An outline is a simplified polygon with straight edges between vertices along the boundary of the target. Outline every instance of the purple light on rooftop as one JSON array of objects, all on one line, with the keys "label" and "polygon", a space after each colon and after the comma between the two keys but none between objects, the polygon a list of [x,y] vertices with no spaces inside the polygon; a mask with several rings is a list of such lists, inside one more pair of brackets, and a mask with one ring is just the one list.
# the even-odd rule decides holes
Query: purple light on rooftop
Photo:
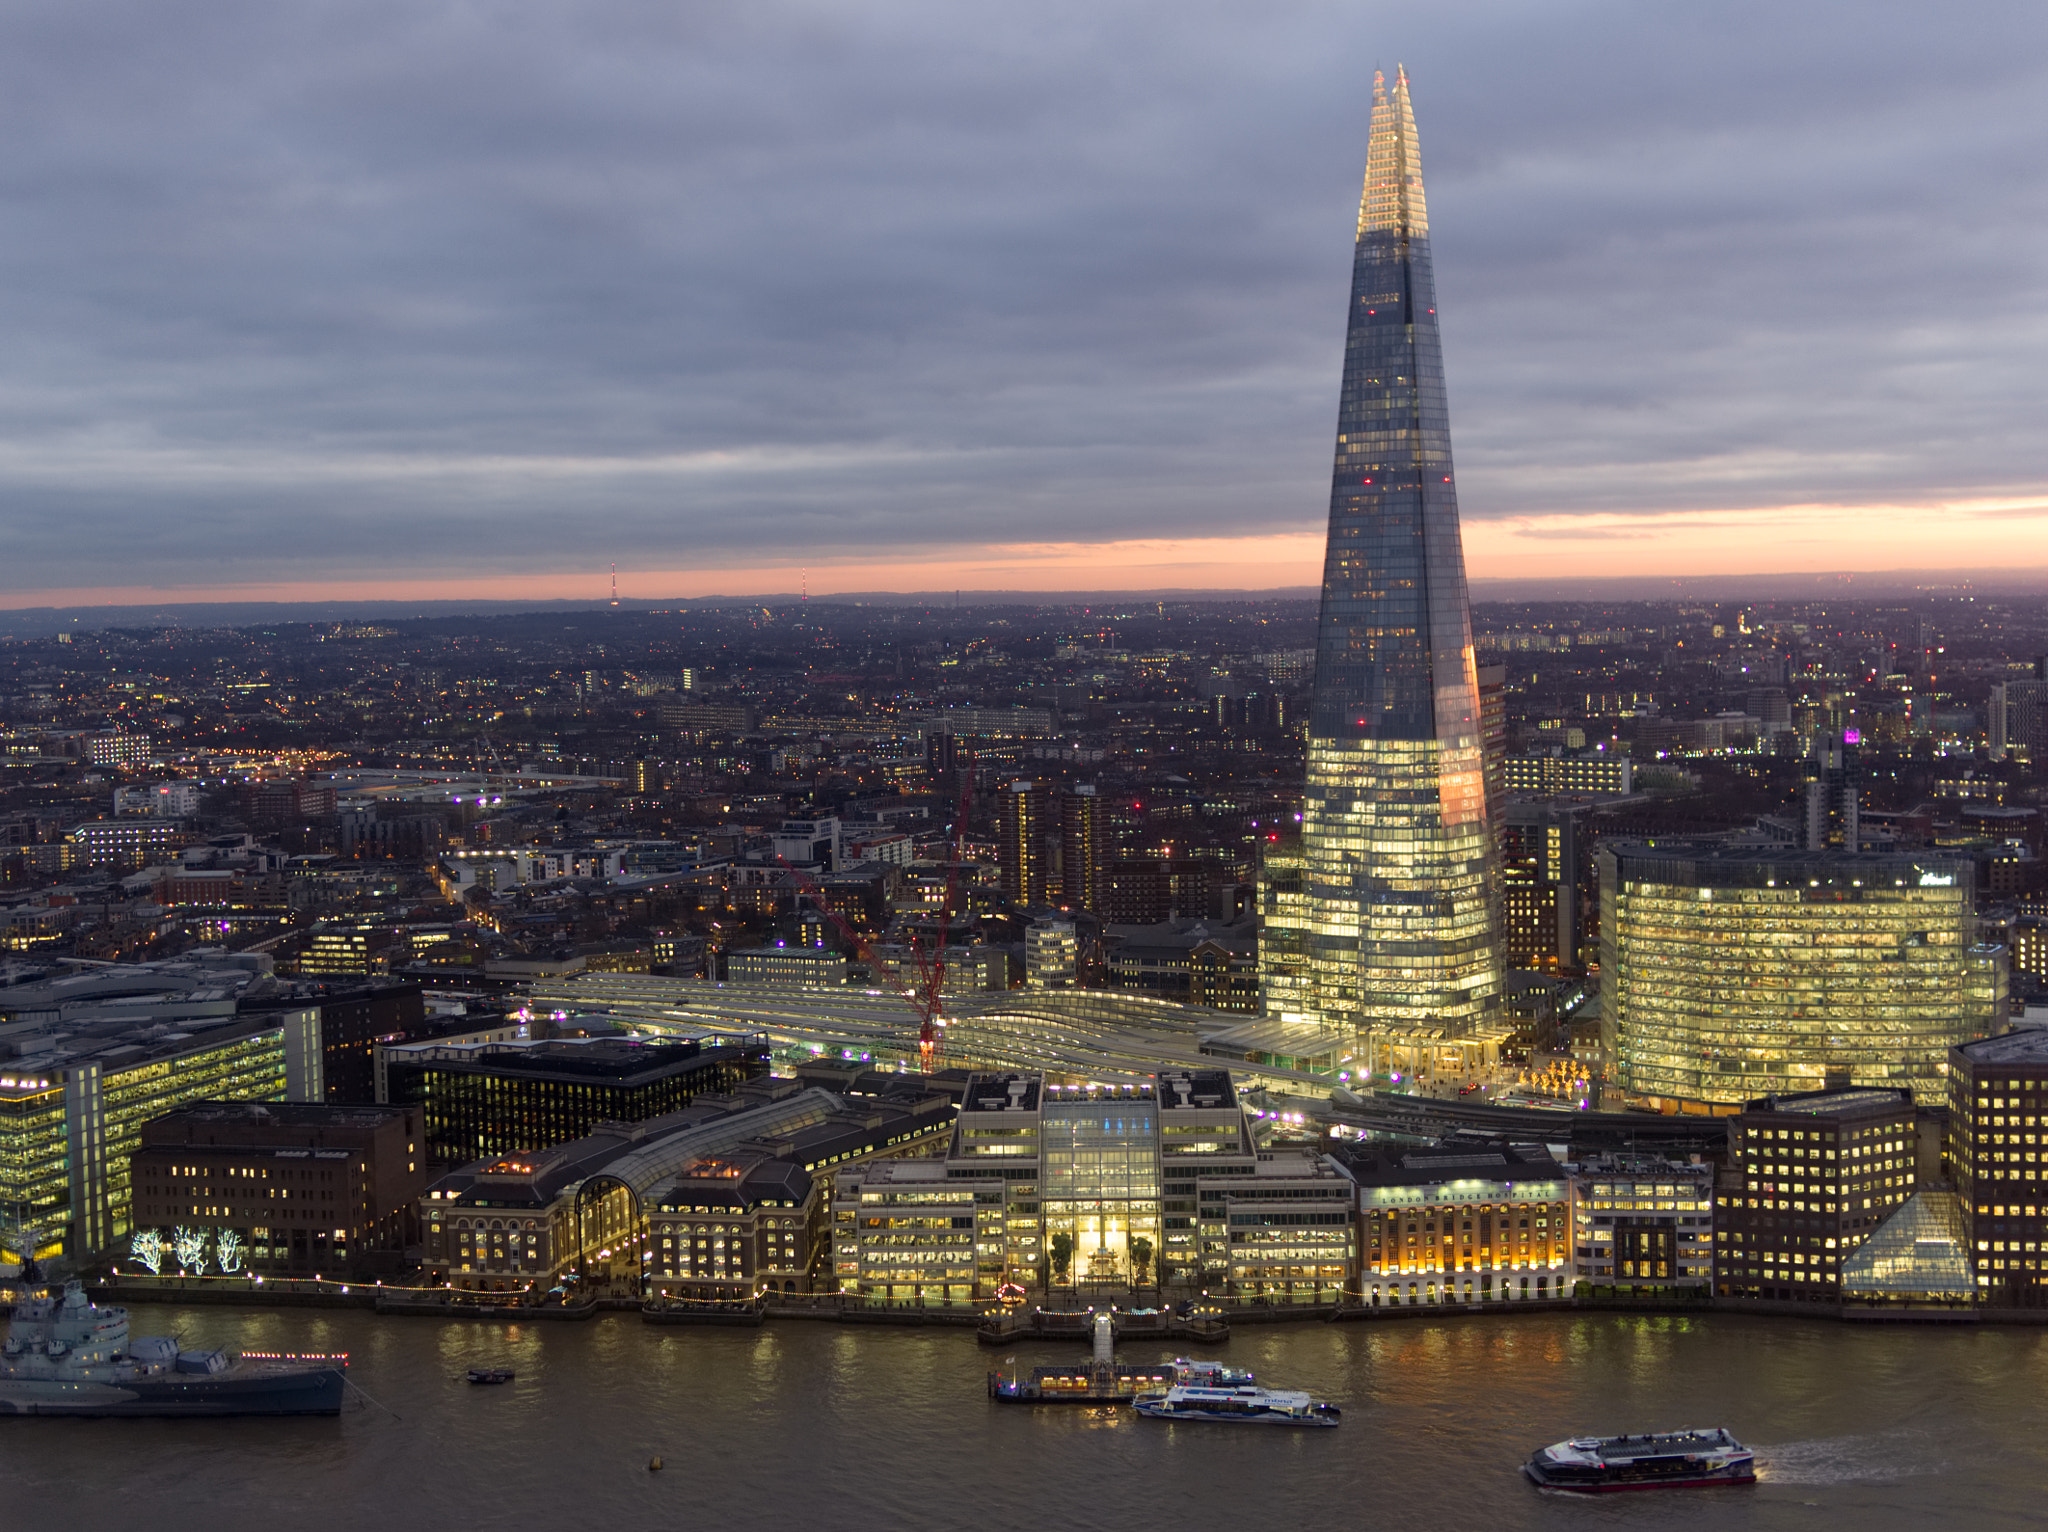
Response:
[{"label": "purple light on rooftop", "polygon": [[1843,740],[1844,745],[1860,745],[1860,731],[1853,729],[1844,731]]}]

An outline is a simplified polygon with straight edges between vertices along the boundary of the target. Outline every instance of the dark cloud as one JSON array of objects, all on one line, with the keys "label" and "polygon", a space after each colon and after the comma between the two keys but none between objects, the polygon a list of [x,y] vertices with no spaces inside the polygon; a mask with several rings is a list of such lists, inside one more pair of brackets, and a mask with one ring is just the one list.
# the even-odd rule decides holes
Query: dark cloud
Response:
[{"label": "dark cloud", "polygon": [[1231,533],[1321,521],[1372,66],[1410,66],[1428,181],[1467,517],[2040,492],[2048,365],[2044,21],[2034,5],[1497,3],[1468,5],[824,3],[160,3],[44,1],[0,19],[0,588],[694,563],[1011,541]]}]

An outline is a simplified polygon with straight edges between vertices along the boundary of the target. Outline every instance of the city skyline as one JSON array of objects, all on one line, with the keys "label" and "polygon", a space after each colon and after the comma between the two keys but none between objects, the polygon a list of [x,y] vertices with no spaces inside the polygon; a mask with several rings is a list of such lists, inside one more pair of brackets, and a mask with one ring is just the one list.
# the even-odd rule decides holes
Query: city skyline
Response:
[{"label": "city skyline", "polygon": [[[436,9],[379,19],[341,47],[305,17],[159,33],[158,16],[103,33],[75,19],[16,34],[5,51],[20,124],[0,292],[17,345],[0,371],[0,524],[10,540],[0,605],[280,592],[565,597],[598,587],[609,564],[640,597],[850,590],[1100,585],[1272,588],[1315,578],[1318,468],[1335,357],[1319,315],[1340,252],[1319,212],[1352,174],[1333,146],[1357,140],[1366,64],[1399,55],[1431,83],[1439,218],[1457,229],[1458,322],[1446,330],[1461,430],[1472,575],[2048,566],[2047,496],[2030,425],[2040,414],[2037,17],[1991,6],[1962,31],[1912,13],[1661,19],[1598,5],[1555,19],[1481,3],[1419,20],[1306,7],[1257,26],[1218,17],[1166,29],[1140,4],[1025,30],[895,9],[817,35],[787,6],[727,26],[605,12],[574,28],[486,34]],[[1916,305],[1911,274],[1939,270],[1967,304]],[[267,83],[225,110],[208,83],[224,75]]]}]

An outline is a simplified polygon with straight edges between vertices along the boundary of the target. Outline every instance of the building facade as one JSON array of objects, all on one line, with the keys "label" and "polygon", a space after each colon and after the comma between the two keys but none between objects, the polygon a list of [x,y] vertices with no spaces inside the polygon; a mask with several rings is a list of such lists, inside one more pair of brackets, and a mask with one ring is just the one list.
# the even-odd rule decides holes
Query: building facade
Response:
[{"label": "building facade", "polygon": [[1340,1145],[1331,1157],[1357,1187],[1359,1270],[1355,1291],[1367,1306],[1556,1301],[1569,1295],[1571,1270],[1571,1185],[1567,1171],[1539,1146],[1488,1141],[1448,1143],[1422,1148],[1362,1143]]},{"label": "building facade", "polygon": [[1471,1027],[1491,1017],[1501,968],[1488,872],[1492,847],[1485,787],[1481,713],[1454,481],[1426,209],[1405,71],[1390,94],[1376,78],[1366,180],[1359,215],[1314,680],[1308,724],[1303,836],[1316,1023],[1355,1026],[1374,1021]]},{"label": "building facade", "polygon": [[595,1038],[521,1042],[424,1042],[385,1048],[382,1063],[386,1101],[420,1108],[427,1160],[438,1165],[458,1165],[486,1156],[532,1152],[588,1135],[601,1122],[636,1123],[676,1111],[701,1094],[728,1092],[768,1071],[766,1043],[712,1043]]},{"label": "building facade", "polygon": [[1082,783],[1059,795],[1060,835],[1059,903],[1067,910],[1095,913],[1101,910],[1107,869],[1114,855],[1115,839],[1107,800],[1098,795],[1095,785]]},{"label": "building facade", "polygon": [[1143,1086],[1060,1088],[1036,1074],[976,1074],[966,1086],[948,1154],[941,1160],[885,1162],[839,1175],[833,1201],[834,1259],[839,1290],[879,1300],[963,1303],[991,1297],[1006,1283],[1085,1295],[1160,1286],[1260,1294],[1277,1299],[1334,1301],[1356,1266],[1351,1185],[1324,1157],[1307,1150],[1261,1150],[1226,1071],[1166,1071]]},{"label": "building facade", "polygon": [[1581,1162],[1574,1169],[1573,1273],[1576,1279],[1604,1287],[1709,1291],[1714,1278],[1714,1171],[1711,1165],[1618,1155]]},{"label": "building facade", "polygon": [[165,858],[192,839],[176,822],[149,818],[89,821],[73,827],[66,835],[75,848],[75,861],[81,865],[141,867]]},{"label": "building facade", "polygon": [[1576,755],[1542,754],[1512,756],[1504,764],[1504,785],[1509,792],[1555,795],[1627,796],[1634,790],[1631,758],[1603,750]]},{"label": "building facade", "polygon": [[1986,1303],[2033,1308],[2048,1303],[2048,1031],[2030,1027],[1956,1047],[1950,1054],[1947,1162],[1961,1206],[1978,1285]]},{"label": "building facade", "polygon": [[1729,1177],[1716,1194],[1714,1288],[1717,1296],[1803,1302],[1839,1302],[1843,1262],[1916,1189],[1916,1129],[1915,1099],[1907,1089],[1847,1089],[1775,1096],[1756,1101],[1728,1120]]},{"label": "building facade", "polygon": [[924,1152],[952,1129],[952,1102],[914,1077],[887,1079],[878,1095],[854,1097],[784,1079],[758,1079],[729,1094],[702,1096],[680,1111],[638,1123],[606,1122],[590,1135],[536,1152],[487,1158],[441,1175],[421,1201],[429,1279],[475,1290],[518,1291],[574,1280],[621,1295],[714,1301],[751,1297],[771,1284],[780,1292],[799,1291],[829,1267],[824,1236],[825,1189],[837,1168],[873,1158]]},{"label": "building facade", "polygon": [[[79,1016],[46,1022],[24,1021],[0,1027],[0,1038],[18,1050],[0,1066],[0,1205],[11,1233],[10,1259],[32,1242],[35,1254],[83,1258],[118,1247],[132,1229],[131,1161],[146,1123],[200,1099],[280,1102],[318,1098],[320,1074],[319,1012],[308,1007],[251,1019],[236,1017],[230,1001],[223,1017],[178,1017],[175,1030],[150,1017]],[[63,1036],[51,1046],[25,1048],[21,1045],[61,1028]]]},{"label": "building facade", "polygon": [[1048,904],[1050,890],[1047,839],[1055,827],[1051,821],[1051,794],[1044,784],[1024,779],[1006,783],[997,791],[997,829],[1000,884],[1004,896],[1013,906],[1034,907]]},{"label": "building facade", "polygon": [[2004,1027],[2007,989],[2004,948],[1977,945],[1973,863],[1959,855],[1753,851],[1719,842],[1605,844],[1598,853],[1604,1046],[1613,1087],[1628,1104],[1667,1109],[1726,1110],[1758,1097],[1845,1084],[1906,1088],[1930,1106],[1946,1100],[1945,1072],[1950,1048]]},{"label": "building facade", "polygon": [[392,1269],[418,1236],[417,1205],[427,1181],[417,1109],[391,1106],[208,1101],[179,1109],[144,1125],[129,1166],[133,1187],[133,1226],[126,1255],[154,1274],[361,1274]]}]

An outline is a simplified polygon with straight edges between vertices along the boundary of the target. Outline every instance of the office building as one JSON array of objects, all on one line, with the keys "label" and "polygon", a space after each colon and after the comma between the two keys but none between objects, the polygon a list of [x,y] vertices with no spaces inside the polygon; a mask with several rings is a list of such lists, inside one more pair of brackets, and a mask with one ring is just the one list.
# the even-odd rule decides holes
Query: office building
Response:
[{"label": "office building", "polygon": [[404,950],[399,932],[393,927],[356,924],[327,924],[313,930],[296,962],[298,975],[320,979],[365,979],[388,972],[394,958],[403,962]]},{"label": "office building", "polygon": [[375,1049],[378,1044],[405,1041],[426,1023],[423,989],[418,984],[388,983],[326,986],[318,997],[326,1100],[331,1103],[372,1104],[376,1099]]},{"label": "office building", "polygon": [[403,1251],[418,1238],[417,1202],[428,1181],[417,1109],[391,1106],[207,1101],[186,1106],[144,1124],[130,1163],[134,1225],[126,1254],[152,1273],[347,1275],[396,1270]]},{"label": "office building", "polygon": [[1784,1301],[1836,1303],[1840,1299],[1843,1261],[1915,1191],[1917,1147],[1915,1103],[1909,1089],[1851,1089],[1771,1096],[1752,1103],[1728,1120],[1730,1176],[1716,1194],[1714,1290],[1718,1296]]},{"label": "office building", "polygon": [[[2037,677],[2008,680],[1992,684],[1987,705],[1987,733],[1991,759],[2017,758],[2037,765],[2048,760],[2048,681]],[[2048,668],[2048,661],[2042,661],[2037,670]]]},{"label": "office building", "polygon": [[1025,965],[1027,987],[1034,988],[1072,988],[1079,980],[1079,946],[1075,924],[1071,921],[1046,919],[1034,922],[1027,930]]},{"label": "office building", "polygon": [[1307,752],[1303,829],[1316,1019],[1325,1024],[1478,1024],[1495,1011],[1501,966],[1488,873],[1492,852],[1477,678],[1457,509],[1426,209],[1405,72],[1390,93],[1376,80],[1367,173],[1359,215]]},{"label": "office building", "polygon": [[896,1160],[841,1173],[834,1192],[834,1258],[839,1290],[875,1298],[965,1302],[991,1297],[1004,1282],[1121,1296],[1136,1286],[1202,1287],[1305,1301],[1333,1301],[1354,1269],[1352,1187],[1324,1158],[1308,1150],[1261,1150],[1226,1072],[1167,1070],[1146,1085],[1056,1087],[1037,1074],[976,1074],[966,1087],[947,1154],[942,1160]]},{"label": "office building", "polygon": [[1017,907],[1037,907],[1049,903],[1047,840],[1050,829],[1051,795],[1041,783],[1015,779],[998,790],[996,814],[1000,885],[1004,898]]},{"label": "office building", "polygon": [[1360,1270],[1355,1291],[1368,1306],[1388,1306],[1555,1301],[1570,1294],[1571,1185],[1567,1171],[1542,1146],[1462,1140],[1421,1147],[1363,1142],[1339,1144],[1331,1159],[1356,1186]]},{"label": "office building", "polygon": [[199,784],[188,781],[169,781],[115,789],[111,802],[116,816],[134,814],[169,819],[189,817],[199,811],[201,796]]},{"label": "office building", "polygon": [[530,1152],[586,1136],[601,1122],[635,1123],[678,1110],[701,1094],[727,1092],[767,1072],[767,1044],[750,1040],[656,1041],[602,1037],[537,1041],[430,1041],[386,1047],[381,1054],[385,1101],[420,1107],[427,1158],[438,1165],[462,1164],[481,1157]]},{"label": "office building", "polygon": [[148,817],[90,821],[74,826],[66,835],[74,847],[74,863],[92,866],[140,867],[169,859],[172,853],[192,839],[177,823]]},{"label": "office building", "polygon": [[11,1013],[0,1032],[0,1206],[10,1227],[33,1231],[36,1252],[82,1260],[124,1242],[131,1226],[130,1162],[146,1123],[198,1100],[295,1101],[319,1099],[321,1063],[318,1011],[310,1007],[238,1016],[232,976],[149,995],[134,993],[138,984],[184,977],[138,967],[133,972],[111,969],[42,984],[12,986],[5,992]]},{"label": "office building", "polygon": [[149,764],[152,743],[150,735],[115,732],[87,736],[82,742],[83,753],[93,766],[139,769]]},{"label": "office building", "polygon": [[733,949],[723,954],[723,977],[727,982],[746,984],[844,985],[847,981],[850,965],[843,954],[827,948],[802,946]]},{"label": "office building", "polygon": [[2035,1308],[2048,1303],[2048,1030],[2031,1027],[1957,1046],[1949,1055],[1949,1112],[1946,1157],[1964,1219],[1977,1282],[1987,1303]]},{"label": "office building", "polygon": [[1972,862],[1962,855],[1760,851],[1718,842],[1640,842],[1603,845],[1599,853],[1603,1043],[1614,1089],[1626,1103],[1659,1109],[1726,1110],[1760,1096],[1848,1084],[1905,1088],[1930,1106],[1946,1099],[1945,1069],[1950,1048],[2005,1026],[2006,968],[2004,949],[1977,945]]},{"label": "office building", "polygon": [[1314,976],[1310,956],[1310,913],[1306,890],[1305,863],[1298,840],[1268,843],[1261,859],[1257,892],[1259,985],[1262,1013],[1283,1022],[1312,1024],[1316,1013]]},{"label": "office building", "polygon": [[1633,769],[1630,757],[1607,751],[1592,751],[1581,754],[1536,754],[1512,756],[1504,762],[1503,773],[1506,789],[1509,793],[1529,793],[1550,796],[1629,796],[1633,791]]},{"label": "office building", "polygon": [[1609,1155],[1581,1161],[1574,1168],[1573,1277],[1602,1287],[1707,1292],[1713,1282],[1714,1169],[1708,1164],[1666,1161],[1638,1155]]}]

